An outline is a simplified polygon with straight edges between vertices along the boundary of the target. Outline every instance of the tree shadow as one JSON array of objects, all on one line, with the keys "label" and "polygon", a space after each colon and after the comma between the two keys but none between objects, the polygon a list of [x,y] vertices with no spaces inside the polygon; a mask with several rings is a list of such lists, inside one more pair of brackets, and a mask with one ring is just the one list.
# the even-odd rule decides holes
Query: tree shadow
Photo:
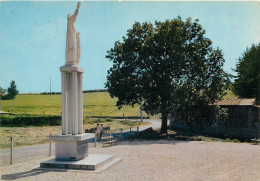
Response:
[{"label": "tree shadow", "polygon": [[33,169],[29,171],[22,172],[10,174],[3,175],[1,176],[1,180],[14,180],[22,178],[34,176],[50,172],[65,172],[68,170],[58,169],[47,169],[35,168],[37,169]]},{"label": "tree shadow", "polygon": [[[140,132],[134,131],[126,131],[121,134],[122,133],[112,133],[111,135],[116,139],[119,141],[119,145],[128,145],[133,146],[140,145],[159,144],[171,144],[175,145],[179,143],[188,143],[191,141],[202,141],[193,136],[184,134],[177,132],[166,135],[159,135],[152,137],[154,136],[148,137],[151,135],[148,135],[144,137],[140,136]],[[109,136],[109,134],[104,134],[104,136]],[[102,142],[100,139],[98,142]],[[142,132],[146,130],[141,131]]]}]

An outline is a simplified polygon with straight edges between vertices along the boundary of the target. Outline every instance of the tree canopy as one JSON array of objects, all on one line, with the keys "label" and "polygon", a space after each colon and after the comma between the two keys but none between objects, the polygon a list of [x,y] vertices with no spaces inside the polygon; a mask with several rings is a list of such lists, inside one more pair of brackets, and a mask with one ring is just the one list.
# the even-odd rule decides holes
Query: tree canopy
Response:
[{"label": "tree canopy", "polygon": [[0,94],[3,94],[7,91],[1,87],[0,88]]},{"label": "tree canopy", "polygon": [[213,49],[211,40],[205,37],[205,31],[197,20],[193,21],[189,17],[185,22],[179,17],[172,20],[167,20],[164,22],[156,21],[154,25],[150,23],[146,22],[142,24],[138,22],[134,23],[133,27],[127,31],[126,37],[124,37],[122,42],[119,41],[115,42],[114,48],[110,49],[106,57],[114,63],[108,72],[106,87],[111,96],[118,98],[117,105],[119,108],[125,105],[134,105],[142,102],[142,108],[148,113],[153,115],[160,113],[162,118],[161,133],[167,133],[167,115],[173,111],[190,125],[195,127],[210,124],[213,118],[213,112],[209,105],[220,99],[223,94],[223,87],[228,79],[222,68],[224,61],[222,53],[220,49]]},{"label": "tree canopy", "polygon": [[260,43],[257,45],[253,44],[251,47],[246,49],[246,50],[238,60],[235,71],[237,72],[237,76],[235,77],[235,81],[233,85],[233,89],[234,93],[240,97],[245,98],[257,98],[258,101],[260,101]]},{"label": "tree canopy", "polygon": [[15,97],[19,92],[16,87],[15,82],[13,79],[10,84],[10,88],[9,86],[7,93],[8,91],[8,96],[7,94],[8,99],[14,99]]}]

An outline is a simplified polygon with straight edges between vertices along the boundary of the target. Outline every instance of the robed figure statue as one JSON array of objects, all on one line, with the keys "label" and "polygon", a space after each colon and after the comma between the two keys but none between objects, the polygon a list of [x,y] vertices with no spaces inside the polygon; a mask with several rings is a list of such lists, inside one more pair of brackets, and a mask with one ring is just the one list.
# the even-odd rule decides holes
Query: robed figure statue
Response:
[{"label": "robed figure statue", "polygon": [[76,22],[76,18],[81,4],[82,3],[78,2],[77,7],[73,15],[68,14],[67,20],[68,18],[67,28],[66,47],[66,65],[77,65],[79,64],[80,54],[80,39],[79,37],[80,33],[76,31],[74,24]]}]

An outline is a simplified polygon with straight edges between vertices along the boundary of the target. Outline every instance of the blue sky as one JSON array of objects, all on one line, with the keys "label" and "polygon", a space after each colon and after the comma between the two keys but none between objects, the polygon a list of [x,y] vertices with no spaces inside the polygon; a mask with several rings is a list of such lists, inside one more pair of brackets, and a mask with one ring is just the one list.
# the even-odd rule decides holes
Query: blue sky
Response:
[{"label": "blue sky", "polygon": [[[193,19],[199,19],[202,26],[206,31],[206,36],[212,40],[214,48],[218,47],[223,51],[226,62],[223,68],[230,73],[235,73],[230,69],[235,68],[237,60],[245,49],[253,43],[260,43],[260,2],[206,2],[202,1],[198,2],[188,2],[182,1],[172,2],[132,1],[134,2],[102,1],[84,1],[81,6],[75,26],[80,33],[81,43],[81,53],[80,66],[84,69],[83,80],[83,90],[98,89],[102,89],[106,80],[107,70],[113,65],[105,58],[106,51],[113,47],[115,41],[121,40],[131,26],[136,21],[142,22],[149,21],[153,23],[156,20],[163,21],[167,19],[174,19],[179,15],[184,19],[190,17]],[[65,62],[66,31],[67,19],[67,14],[73,14],[76,7],[76,2],[66,2],[62,1],[52,2],[34,2],[36,1],[26,2],[2,1],[0,4],[0,87],[7,89],[9,87],[11,80],[15,80],[17,85],[18,90],[22,93],[32,92],[33,93],[50,91],[50,78],[52,81],[52,91],[60,91],[61,87],[61,77],[59,69]]]}]

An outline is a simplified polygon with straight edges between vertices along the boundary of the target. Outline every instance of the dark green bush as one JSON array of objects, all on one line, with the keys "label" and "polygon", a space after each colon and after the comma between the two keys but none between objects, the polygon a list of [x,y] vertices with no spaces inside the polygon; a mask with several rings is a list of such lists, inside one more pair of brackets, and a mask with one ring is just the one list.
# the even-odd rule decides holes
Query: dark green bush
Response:
[{"label": "dark green bush", "polygon": [[4,116],[0,116],[0,126],[4,127],[8,127],[25,126],[60,126],[61,124],[61,116],[51,116],[45,115],[47,116],[29,115],[15,115],[13,116],[9,115],[2,115]]}]

